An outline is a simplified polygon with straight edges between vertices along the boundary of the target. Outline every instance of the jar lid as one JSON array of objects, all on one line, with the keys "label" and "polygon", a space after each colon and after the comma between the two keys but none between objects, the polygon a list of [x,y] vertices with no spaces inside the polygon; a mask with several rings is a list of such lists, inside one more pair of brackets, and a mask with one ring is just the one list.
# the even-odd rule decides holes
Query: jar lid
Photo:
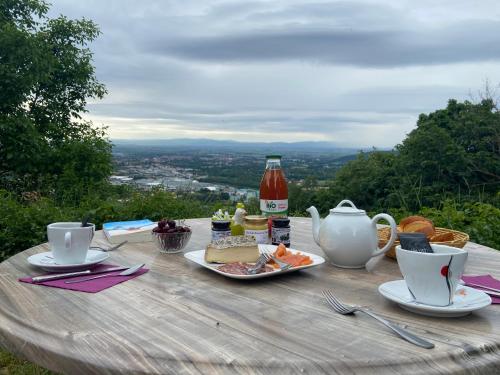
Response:
[{"label": "jar lid", "polygon": [[[331,213],[349,215],[366,215],[366,211],[361,209],[358,209],[354,204],[354,203],[349,200],[343,200],[333,209],[330,210]],[[350,205],[350,208],[342,205],[346,204]]]},{"label": "jar lid", "polygon": [[229,229],[230,227],[230,221],[229,221],[223,220],[225,221],[212,221],[212,227],[215,229]]},{"label": "jar lid", "polygon": [[245,221],[248,222],[258,224],[267,223],[267,217],[259,215],[249,215],[245,216]]},{"label": "jar lid", "polygon": [[272,219],[273,225],[273,226],[278,227],[287,227],[289,224],[290,223],[290,219],[281,217],[277,217]]}]

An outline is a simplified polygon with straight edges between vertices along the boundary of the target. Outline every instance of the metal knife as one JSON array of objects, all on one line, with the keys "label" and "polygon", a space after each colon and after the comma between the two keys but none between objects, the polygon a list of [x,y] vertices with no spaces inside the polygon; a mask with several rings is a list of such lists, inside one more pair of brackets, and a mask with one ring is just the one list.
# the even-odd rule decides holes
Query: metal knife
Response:
[{"label": "metal knife", "polygon": [[91,275],[109,272],[120,271],[130,268],[121,266],[119,267],[114,267],[101,270],[97,271],[88,270],[68,273],[40,276],[32,277],[32,281],[35,283],[55,280],[62,279],[79,276],[84,275]]}]

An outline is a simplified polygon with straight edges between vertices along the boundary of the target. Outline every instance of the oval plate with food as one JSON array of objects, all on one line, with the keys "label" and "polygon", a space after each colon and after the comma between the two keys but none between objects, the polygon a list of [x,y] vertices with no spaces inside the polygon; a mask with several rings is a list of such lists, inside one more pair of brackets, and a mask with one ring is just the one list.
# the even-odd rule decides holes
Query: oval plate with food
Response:
[{"label": "oval plate with food", "polygon": [[[229,269],[234,268],[236,272],[243,268],[241,264],[233,267],[219,263],[207,263],[205,260],[205,250],[198,250],[185,253],[184,256],[191,261],[226,277],[237,279],[255,279],[273,276],[309,268],[317,266],[325,262],[324,258],[318,255],[290,248],[287,248],[291,255],[300,255],[311,258],[310,264],[295,266],[283,271],[278,268],[275,268],[270,265],[265,265],[269,271],[255,274],[246,274],[225,272],[219,268],[224,265],[223,269]],[[259,244],[259,251],[271,254],[275,253],[277,246],[273,245],[267,245]]]}]

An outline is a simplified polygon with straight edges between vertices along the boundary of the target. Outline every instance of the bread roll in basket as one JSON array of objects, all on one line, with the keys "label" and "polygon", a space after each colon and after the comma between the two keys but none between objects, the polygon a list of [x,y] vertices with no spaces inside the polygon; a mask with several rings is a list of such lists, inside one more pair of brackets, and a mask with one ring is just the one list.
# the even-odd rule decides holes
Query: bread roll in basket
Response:
[{"label": "bread roll in basket", "polygon": [[[426,234],[431,244],[440,244],[459,248],[463,248],[469,240],[469,235],[465,233],[445,228],[435,227],[431,221],[420,216],[411,216],[401,220],[401,221],[397,228],[398,233],[403,232],[409,233],[414,232],[418,232]],[[390,227],[378,228],[379,247],[383,247],[388,241],[390,237]],[[396,255],[395,248],[401,243],[397,239],[393,245],[385,255],[396,260]]]}]

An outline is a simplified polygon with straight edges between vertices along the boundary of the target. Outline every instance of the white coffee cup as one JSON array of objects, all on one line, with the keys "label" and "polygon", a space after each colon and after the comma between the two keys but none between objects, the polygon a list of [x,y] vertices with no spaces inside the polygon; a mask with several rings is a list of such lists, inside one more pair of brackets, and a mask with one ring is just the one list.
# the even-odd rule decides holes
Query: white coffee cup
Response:
[{"label": "white coffee cup", "polygon": [[95,231],[95,225],[89,223],[87,227],[82,227],[80,222],[60,222],[47,225],[47,231],[48,239],[54,259],[56,264],[79,264],[84,263]]},{"label": "white coffee cup", "polygon": [[442,245],[430,245],[435,253],[428,253],[406,250],[402,249],[400,245],[396,247],[396,254],[399,267],[409,290],[417,302],[435,306],[447,306],[452,304],[455,292],[463,273],[468,254],[465,250],[453,247]]}]

